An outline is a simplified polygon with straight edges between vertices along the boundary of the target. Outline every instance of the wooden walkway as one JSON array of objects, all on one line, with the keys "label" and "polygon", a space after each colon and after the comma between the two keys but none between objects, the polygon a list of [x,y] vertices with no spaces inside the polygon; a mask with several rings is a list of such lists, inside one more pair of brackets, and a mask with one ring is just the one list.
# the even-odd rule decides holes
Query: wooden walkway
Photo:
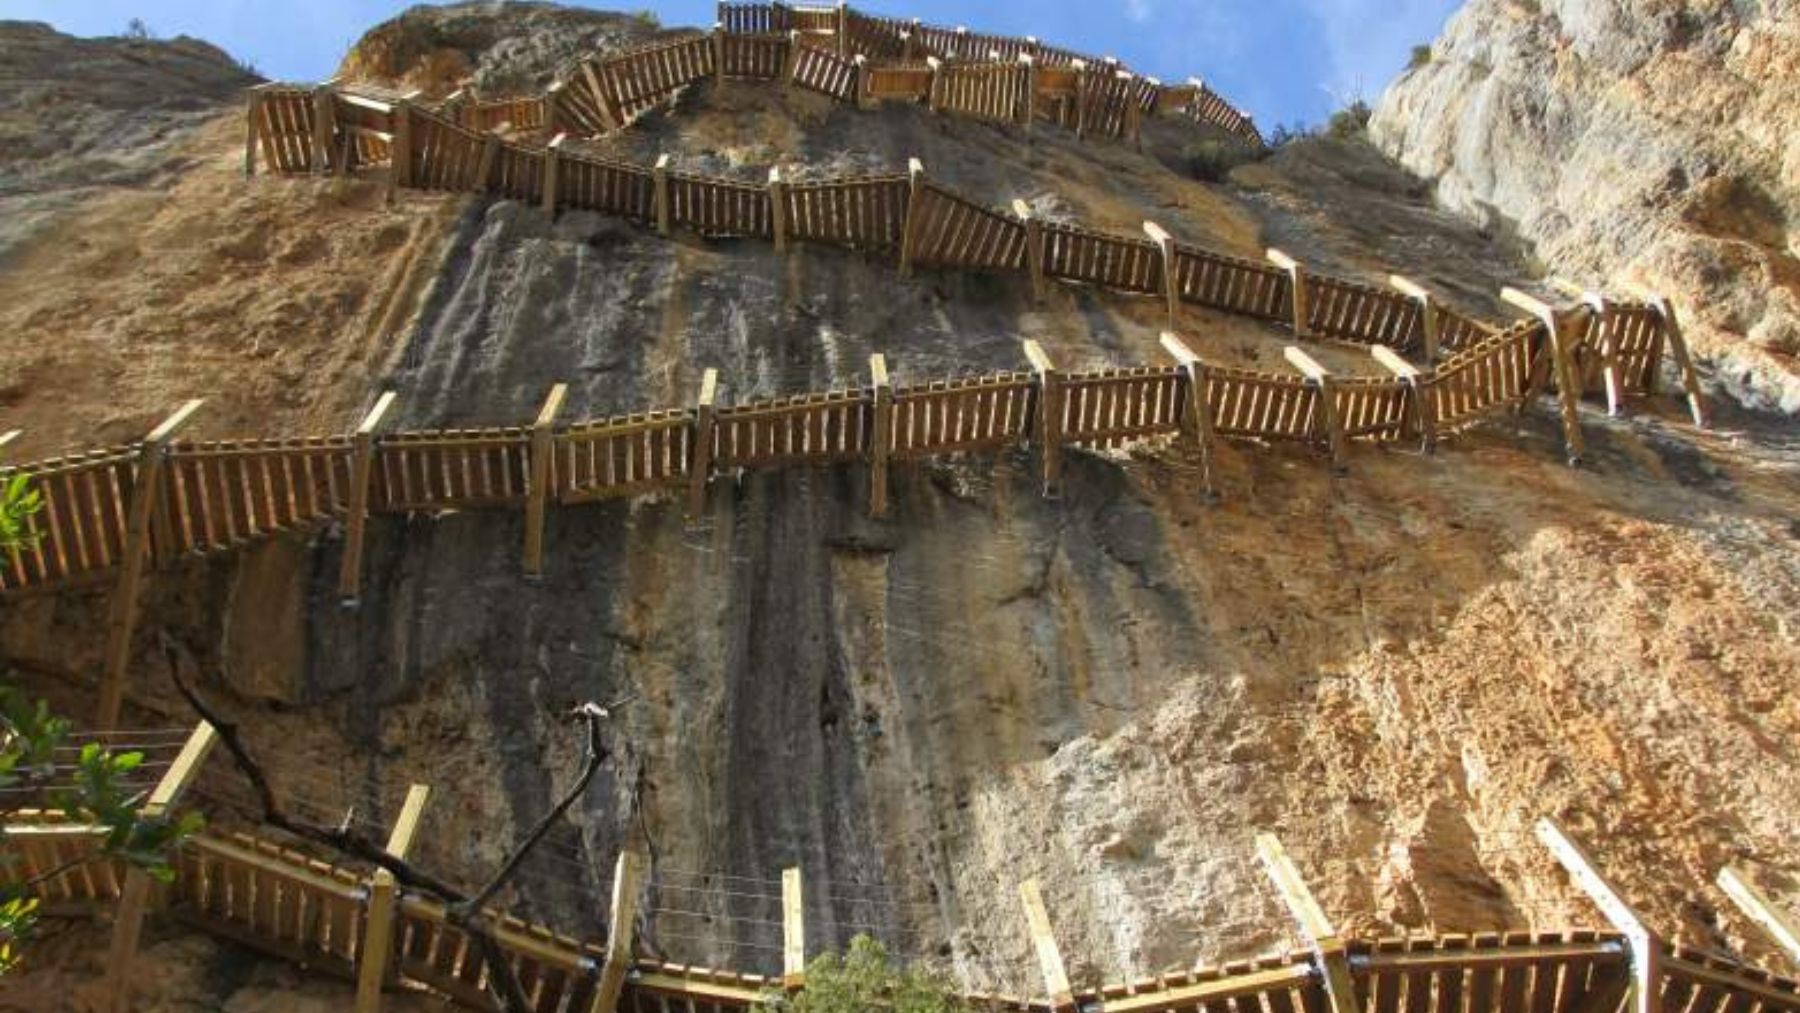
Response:
[{"label": "wooden walkway", "polygon": [[[1547,820],[1537,829],[1547,848],[1612,925],[1607,931],[1481,933],[1363,940],[1339,935],[1277,840],[1264,834],[1257,845],[1273,886],[1310,948],[1267,958],[1087,989],[1071,985],[1050,915],[1036,880],[1018,884],[1023,920],[1041,967],[1044,991],[1038,996],[965,996],[972,1007],[1027,1013],[1712,1013],[1800,1013],[1800,984],[1738,960],[1668,943],[1645,926],[1582,849]],[[113,1010],[129,1009],[139,933],[146,913],[160,909],[195,928],[357,985],[356,1013],[376,1013],[387,989],[425,989],[477,1010],[494,1008],[485,988],[489,969],[481,952],[434,901],[399,888],[385,870],[345,867],[250,834],[209,832],[186,843],[176,856],[177,877],[167,887],[111,861],[97,860],[46,880],[36,892],[63,914],[115,912],[109,1000]],[[636,955],[637,901],[645,883],[642,859],[624,852],[616,864],[609,933],[599,941],[574,938],[492,911],[496,941],[536,1013],[728,1013],[749,1008],[771,989],[804,987],[807,950],[800,870],[783,873],[783,974],[778,977],[659,962]],[[96,844],[96,831],[32,811],[8,812],[0,846],[16,876],[58,869]],[[207,758],[216,736],[204,723],[191,734],[151,795],[146,811],[170,812]],[[1777,927],[1792,924],[1731,869],[1719,881],[1752,921]],[[416,834],[429,789],[414,785],[389,835],[388,852],[405,857]]]}]

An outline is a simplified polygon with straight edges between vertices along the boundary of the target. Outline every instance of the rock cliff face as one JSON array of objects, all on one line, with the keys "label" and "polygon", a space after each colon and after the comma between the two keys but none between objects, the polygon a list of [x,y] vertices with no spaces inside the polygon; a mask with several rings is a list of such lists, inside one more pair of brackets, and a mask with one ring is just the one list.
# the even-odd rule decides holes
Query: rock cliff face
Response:
[{"label": "rock cliff face", "polygon": [[1795,259],[1800,216],[1800,3],[1772,0],[1469,0],[1432,48],[1430,61],[1402,76],[1383,97],[1370,126],[1376,142],[1410,169],[1436,181],[1440,200],[1497,228],[1508,224],[1537,245],[1539,259],[1584,285],[1636,279],[1669,292],[1691,323],[1693,344],[1716,364],[1719,383],[1744,400],[1800,412],[1800,260]]},{"label": "rock cliff face", "polygon": [[[158,573],[149,584],[130,704],[140,728],[186,721],[151,643],[165,633],[272,763],[279,788],[312,816],[387,821],[409,781],[436,786],[416,857],[453,878],[482,876],[575,772],[562,719],[572,701],[625,699],[612,733],[618,756],[507,901],[563,929],[597,932],[608,864],[624,839],[649,837],[659,859],[645,948],[676,960],[773,971],[772,931],[752,896],[786,864],[806,869],[810,936],[822,947],[867,930],[979,987],[1039,991],[1014,887],[1039,876],[1072,969],[1082,983],[1261,953],[1293,942],[1253,857],[1253,832],[1279,832],[1334,916],[1351,928],[1468,931],[1591,923],[1593,916],[1530,838],[1529,821],[1550,812],[1605,848],[1608,869],[1660,927],[1736,947],[1751,937],[1708,881],[1727,857],[1793,877],[1800,732],[1795,452],[1769,420],[1734,412],[1742,440],[1696,435],[1653,407],[1625,422],[1588,416],[1591,472],[1564,468],[1549,412],[1497,422],[1433,456],[1358,447],[1340,479],[1307,448],[1234,445],[1222,451],[1224,501],[1208,505],[1184,450],[1070,454],[1062,495],[1045,499],[1028,453],[895,467],[892,517],[870,521],[861,466],[767,471],[715,483],[698,524],[669,496],[554,509],[542,582],[520,577],[518,513],[474,511],[373,522],[360,609],[338,604],[339,534],[310,531]],[[381,209],[375,182],[230,176],[236,121],[217,121],[184,185],[230,192],[229,202],[194,201],[180,231],[206,237],[265,222],[254,265],[213,282],[225,294],[388,260],[423,293],[365,329],[350,311],[390,284],[377,276],[284,331],[289,356],[367,342],[355,366],[294,375],[295,396],[398,389],[403,427],[509,425],[531,418],[550,383],[569,382],[568,419],[683,403],[716,366],[728,401],[863,383],[870,352],[885,352],[899,380],[1021,367],[1018,338],[1034,337],[1063,368],[1158,362],[1159,301],[1063,285],[1035,304],[1021,279],[923,271],[901,280],[890,257],[657,235],[637,225],[506,202],[410,191]],[[1213,186],[1173,173],[1188,138],[1165,121],[1150,125],[1145,154],[1044,129],[1033,139],[904,107],[857,113],[766,85],[702,86],[606,148],[726,172],[925,163],[933,177],[996,205],[1014,197],[1118,231],[1153,218],[1183,236],[1248,257],[1275,243],[1333,272],[1417,274],[1499,320],[1481,296],[1524,269],[1358,141],[1304,141]],[[0,610],[0,656],[68,711],[85,713],[103,639],[104,593],[9,599]],[[331,1008],[332,996],[204,941],[171,935],[156,941],[180,972],[145,988],[143,1009],[189,1009],[196,995],[234,996],[223,1008]],[[1182,327],[1207,357],[1279,370],[1286,333],[1192,309]],[[95,970],[105,951],[72,935],[24,1008],[89,1009],[64,983]],[[39,374],[15,416],[28,432],[94,396],[59,370]],[[325,430],[316,415],[198,416],[194,437]],[[101,287],[80,308],[27,332],[47,344],[132,302],[133,292]],[[1345,374],[1372,372],[1366,350],[1315,345],[1312,352]],[[214,762],[201,798],[230,826],[228,768]],[[194,396],[237,384],[190,361],[174,374]],[[21,286],[74,270],[42,256]],[[407,236],[403,259],[357,229]],[[113,396],[144,398],[152,387],[126,373]],[[281,255],[312,244],[318,266]]]}]

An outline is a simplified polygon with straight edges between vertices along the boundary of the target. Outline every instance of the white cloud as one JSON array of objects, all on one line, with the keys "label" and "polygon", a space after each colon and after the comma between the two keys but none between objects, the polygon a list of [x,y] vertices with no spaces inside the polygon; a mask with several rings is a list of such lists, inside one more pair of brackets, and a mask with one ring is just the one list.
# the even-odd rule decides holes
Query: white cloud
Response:
[{"label": "white cloud", "polygon": [[1126,0],[1125,12],[1129,20],[1140,24],[1149,22],[1154,13],[1152,0]]}]

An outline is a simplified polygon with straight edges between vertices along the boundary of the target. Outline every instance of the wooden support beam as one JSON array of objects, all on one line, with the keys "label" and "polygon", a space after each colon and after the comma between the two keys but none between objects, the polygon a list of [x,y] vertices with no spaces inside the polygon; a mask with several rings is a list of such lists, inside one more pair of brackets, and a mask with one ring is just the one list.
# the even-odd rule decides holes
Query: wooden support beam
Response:
[{"label": "wooden support beam", "polygon": [[837,55],[841,58],[847,58],[849,54],[848,24],[849,12],[846,0],[839,0],[837,7],[837,23],[835,28]]},{"label": "wooden support beam", "polygon": [[1800,921],[1778,907],[1746,877],[1734,868],[1726,867],[1719,872],[1716,883],[1731,899],[1745,916],[1763,928],[1781,947],[1795,963],[1800,964]]},{"label": "wooden support beam", "polygon": [[256,166],[260,132],[259,127],[263,97],[262,91],[253,89],[248,94],[246,102],[246,132],[244,166],[244,174],[246,178],[254,176]]},{"label": "wooden support beam", "polygon": [[714,77],[715,85],[722,86],[725,80],[726,50],[727,41],[725,28],[723,22],[715,22],[712,33],[711,43],[715,65]]},{"label": "wooden support beam", "polygon": [[[1127,89],[1127,103],[1125,111],[1125,131],[1137,151],[1142,151],[1141,127],[1142,123],[1142,108],[1137,98],[1136,88]],[[1117,71],[1115,77],[1120,80],[1135,81],[1135,75],[1126,71]]]},{"label": "wooden support beam", "polygon": [[1209,499],[1217,497],[1215,467],[1215,435],[1210,398],[1210,379],[1206,363],[1172,332],[1162,332],[1161,345],[1177,362],[1186,378],[1183,408],[1184,432],[1194,441],[1200,454],[1202,490]]},{"label": "wooden support beam", "polygon": [[12,430],[10,431],[0,432],[0,449],[16,440],[21,434],[22,430]]},{"label": "wooden support beam", "polygon": [[854,108],[862,109],[867,108],[870,103],[869,94],[870,74],[866,57],[860,53],[853,57],[854,68],[853,72],[854,78],[852,94],[852,104]]},{"label": "wooden support beam", "polygon": [[340,567],[339,596],[345,606],[353,606],[358,603],[368,510],[368,501],[373,472],[376,432],[397,396],[392,390],[382,393],[353,435],[350,484],[347,497],[346,536]]},{"label": "wooden support beam", "polygon": [[567,134],[559,134],[546,145],[542,169],[541,200],[543,211],[548,218],[554,221],[557,213],[560,181],[559,165],[561,148],[566,138]]},{"label": "wooden support beam", "polygon": [[785,64],[782,75],[785,90],[792,92],[792,84],[796,76],[799,57],[802,49],[801,32],[797,30],[789,30],[789,46]]},{"label": "wooden support beam", "polygon": [[1041,220],[1032,211],[1029,205],[1022,199],[1015,199],[1012,204],[1013,211],[1023,224],[1026,235],[1025,250],[1033,302],[1041,302],[1045,291],[1044,258],[1044,239]]},{"label": "wooden support beam", "polygon": [[935,114],[941,111],[942,100],[940,87],[942,64],[935,56],[928,56],[926,62],[930,75],[927,98],[927,104],[929,111]]},{"label": "wooden support beam", "polygon": [[1077,59],[1071,62],[1076,74],[1076,85],[1075,106],[1076,114],[1075,133],[1078,141],[1084,139],[1086,131],[1087,83],[1088,77],[1086,73],[1087,65],[1085,60]]},{"label": "wooden support beam", "polygon": [[624,125],[622,112],[614,108],[594,69],[593,57],[581,60],[580,67],[594,97],[594,104],[601,114],[605,128],[610,131],[622,129]]},{"label": "wooden support beam", "polygon": [[704,371],[697,401],[692,441],[692,459],[689,472],[689,495],[687,513],[690,521],[698,519],[704,511],[706,489],[712,465],[712,449],[717,388],[717,369],[708,368]]},{"label": "wooden support beam", "polygon": [[[365,929],[357,962],[357,981],[353,1013],[379,1013],[383,989],[391,982],[390,965],[394,942],[393,935],[398,903],[398,883],[388,869],[376,869],[367,883],[368,903]],[[424,806],[429,796],[429,786],[414,784],[410,788],[399,815],[391,828],[385,850],[395,858],[405,859],[415,836]]]},{"label": "wooden support beam", "polygon": [[[110,1013],[123,1013],[130,1008],[130,985],[135,978],[133,966],[152,889],[152,879],[142,868],[133,865],[127,868],[114,923],[107,966],[107,1008]],[[194,729],[140,811],[142,818],[150,820],[162,819],[179,800],[198,772],[217,740],[216,729],[203,720]]]},{"label": "wooden support beam", "polygon": [[900,253],[900,273],[904,278],[911,275],[922,214],[920,209],[927,184],[925,168],[919,158],[908,158],[909,194]]},{"label": "wooden support beam", "polygon": [[1297,338],[1311,338],[1309,323],[1309,302],[1306,281],[1306,272],[1302,264],[1278,249],[1271,248],[1266,251],[1267,259],[1276,266],[1288,273],[1291,284],[1292,327]]},{"label": "wooden support beam", "polygon": [[666,237],[671,234],[672,210],[670,198],[668,174],[671,157],[667,154],[660,154],[653,166],[654,206],[657,229],[660,235]]},{"label": "wooden support beam", "polygon": [[1321,973],[1331,1013],[1359,1013],[1359,1005],[1351,973],[1345,942],[1336,932],[1277,838],[1269,834],[1258,834],[1257,851],[1285,904],[1311,945]]},{"label": "wooden support beam", "polygon": [[567,395],[567,384],[557,383],[551,388],[531,428],[531,435],[525,523],[524,568],[527,578],[541,577],[546,508],[550,499],[554,448],[555,422]]},{"label": "wooden support beam", "polygon": [[1331,465],[1334,471],[1341,473],[1345,468],[1344,439],[1336,401],[1336,389],[1333,377],[1325,368],[1298,347],[1288,345],[1284,350],[1284,359],[1305,376],[1307,381],[1318,390],[1318,417],[1324,429]]},{"label": "wooden support beam", "polygon": [[878,353],[871,356],[870,363],[873,404],[873,427],[871,447],[871,476],[870,509],[871,515],[878,518],[886,516],[888,508],[888,475],[894,411],[892,387],[884,355]]},{"label": "wooden support beam", "polygon": [[1408,388],[1408,405],[1415,431],[1421,438],[1421,449],[1426,453],[1434,453],[1437,440],[1436,406],[1430,395],[1430,378],[1393,350],[1383,345],[1374,345],[1369,349],[1373,358]]},{"label": "wooden support beam", "polygon": [[1662,942],[1599,871],[1586,851],[1548,818],[1538,821],[1535,828],[1537,836],[1569,874],[1573,883],[1586,894],[1625,939],[1631,954],[1632,983],[1628,1008],[1631,1013],[1660,1013]]},{"label": "wooden support beam", "polygon": [[331,162],[331,139],[335,131],[335,104],[330,86],[321,85],[313,89],[312,99],[313,111],[313,124],[311,153],[312,167],[315,172],[330,173],[333,169]]},{"label": "wooden support beam", "polygon": [[1038,380],[1037,414],[1035,438],[1038,443],[1042,469],[1044,495],[1055,495],[1060,481],[1061,468],[1062,406],[1062,392],[1060,388],[1060,376],[1047,354],[1036,341],[1027,339],[1023,343],[1023,350]]},{"label": "wooden support beam", "polygon": [[768,180],[774,248],[778,252],[785,252],[788,246],[787,229],[786,185],[781,178],[778,167],[770,167]]},{"label": "wooden support beam", "polygon": [[797,867],[785,868],[782,875],[783,944],[783,985],[789,989],[802,987],[805,981],[806,959],[803,886],[801,869]]},{"label": "wooden support beam", "polygon": [[1575,343],[1573,336],[1574,328],[1584,322],[1582,315],[1586,310],[1574,312],[1556,309],[1517,289],[1506,287],[1501,292],[1502,299],[1542,320],[1547,330],[1547,347],[1545,351],[1556,378],[1562,426],[1564,431],[1566,457],[1571,466],[1579,464],[1586,451],[1579,420],[1579,402],[1582,390],[1574,359]]},{"label": "wooden support beam", "polygon": [[411,104],[403,100],[394,104],[392,109],[393,129],[390,145],[390,170],[386,198],[390,205],[395,200],[397,191],[411,185],[412,142]]},{"label": "wooden support beam", "polygon": [[1039,74],[1037,64],[1032,55],[1028,53],[1021,53],[1018,58],[1025,67],[1025,76],[1026,80],[1021,112],[1024,128],[1028,137],[1031,135],[1036,117],[1036,100]]},{"label": "wooden support beam", "polygon": [[[1633,292],[1650,305],[1659,316],[1663,338],[1676,365],[1695,425],[1703,430],[1710,427],[1709,412],[1701,390],[1698,374],[1672,303],[1663,295],[1632,285]],[[1660,363],[1659,355],[1652,367],[1652,376]]]},{"label": "wooden support beam", "polygon": [[634,932],[638,900],[643,872],[643,862],[637,854],[623,850],[618,857],[613,885],[610,921],[604,962],[590,1013],[616,1013],[619,998],[633,959]]},{"label": "wooden support beam", "polygon": [[1058,1009],[1071,1009],[1074,1005],[1073,992],[1045,905],[1037,879],[1028,879],[1019,885],[1020,898],[1025,911],[1028,929],[1040,966],[1051,1007]]},{"label": "wooden support beam", "polygon": [[489,132],[484,138],[480,159],[474,183],[475,190],[483,194],[491,192],[493,184],[493,173],[497,165],[501,142],[498,133]]},{"label": "wooden support beam", "polygon": [[147,435],[137,451],[136,466],[119,573],[109,605],[110,611],[98,705],[94,727],[101,729],[116,728],[123,703],[125,677],[138,615],[138,587],[153,549],[151,533],[164,506],[161,477],[169,438],[203,405],[201,400],[189,400]]},{"label": "wooden support beam", "polygon": [[1180,297],[1177,256],[1174,238],[1158,224],[1146,220],[1143,224],[1144,233],[1158,246],[1168,317],[1168,327],[1172,332],[1178,328]]},{"label": "wooden support beam", "polygon": [[1428,367],[1436,362],[1440,343],[1440,322],[1437,302],[1430,291],[1403,276],[1389,275],[1389,282],[1397,290],[1418,303],[1421,323],[1421,356]]}]

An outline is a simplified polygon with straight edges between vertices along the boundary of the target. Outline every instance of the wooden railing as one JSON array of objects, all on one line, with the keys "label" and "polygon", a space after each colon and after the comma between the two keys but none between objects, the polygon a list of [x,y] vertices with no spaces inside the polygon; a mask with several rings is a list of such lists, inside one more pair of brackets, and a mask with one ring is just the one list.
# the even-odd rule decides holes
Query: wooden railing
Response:
[{"label": "wooden railing", "polygon": [[[1013,1013],[1050,1013],[1072,1009],[1111,1013],[1211,1013],[1232,1009],[1300,1013],[1330,1009],[1356,1013],[1617,1013],[1642,1011],[1798,1013],[1800,983],[1723,955],[1613,930],[1522,931],[1347,939],[1333,931],[1302,881],[1277,880],[1284,900],[1316,943],[1309,949],[1091,988],[1071,987],[1054,930],[1034,881],[1022,893],[1047,992],[1035,997],[965,996],[970,1005]],[[360,982],[357,1010],[378,1010],[383,987],[424,988],[478,1010],[492,1009],[487,958],[437,901],[393,885],[384,872],[351,869],[248,834],[206,833],[187,842],[176,854],[177,875],[162,897],[171,914],[190,925],[312,970]],[[691,967],[635,957],[632,913],[643,878],[622,855],[615,878],[626,885],[614,892],[612,925],[619,937],[587,942],[491,910],[491,936],[535,1013],[670,1013],[719,1013],[753,1007],[782,980],[730,970]],[[104,911],[121,902],[123,872],[115,862],[94,862],[36,889],[68,913]],[[63,861],[91,837],[79,827],[13,818],[0,842],[15,854],[44,854],[43,841],[57,839]],[[115,973],[116,1001],[128,1001],[135,936]],[[783,919],[784,938],[803,965],[807,941],[798,921]],[[1634,986],[1647,984],[1649,996],[1633,997]],[[1607,917],[1636,922],[1628,910]],[[787,984],[804,988],[803,972]],[[1602,881],[1588,891],[1612,889]]]}]

